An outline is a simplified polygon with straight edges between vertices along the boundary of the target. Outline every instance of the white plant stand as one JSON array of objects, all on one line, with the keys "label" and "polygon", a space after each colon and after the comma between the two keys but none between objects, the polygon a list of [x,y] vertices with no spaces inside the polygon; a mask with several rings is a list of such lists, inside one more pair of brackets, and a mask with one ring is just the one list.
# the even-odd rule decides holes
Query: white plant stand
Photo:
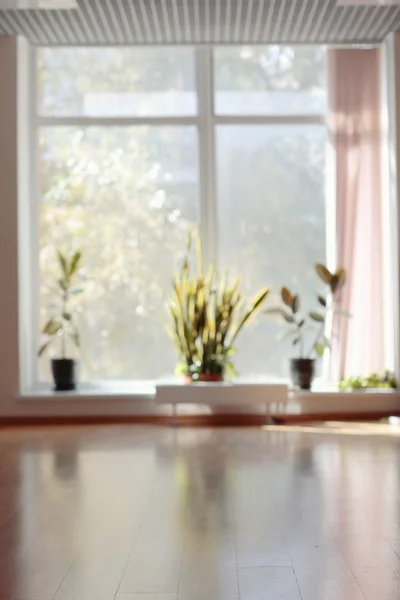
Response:
[{"label": "white plant stand", "polygon": [[156,395],[155,400],[156,404],[172,405],[172,411],[171,424],[176,425],[178,421],[178,405],[206,405],[210,407],[235,407],[244,410],[248,407],[261,407],[265,414],[265,420],[267,424],[275,423],[271,411],[272,406],[274,410],[274,416],[284,411],[289,397],[287,383],[264,383],[228,382],[208,383],[202,382],[188,383],[178,382],[161,382],[156,385]]}]

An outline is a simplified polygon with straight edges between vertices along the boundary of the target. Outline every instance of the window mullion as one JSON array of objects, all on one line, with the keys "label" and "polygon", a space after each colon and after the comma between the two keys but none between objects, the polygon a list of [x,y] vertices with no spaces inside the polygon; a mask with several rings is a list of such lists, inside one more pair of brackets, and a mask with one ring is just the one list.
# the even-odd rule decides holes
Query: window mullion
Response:
[{"label": "window mullion", "polygon": [[199,127],[198,131],[199,139],[200,196],[201,207],[200,218],[200,229],[202,237],[205,264],[210,263],[217,265],[218,259],[218,233],[215,176],[215,143],[213,111],[213,60],[211,46],[197,47],[196,54],[197,88],[198,100]]}]

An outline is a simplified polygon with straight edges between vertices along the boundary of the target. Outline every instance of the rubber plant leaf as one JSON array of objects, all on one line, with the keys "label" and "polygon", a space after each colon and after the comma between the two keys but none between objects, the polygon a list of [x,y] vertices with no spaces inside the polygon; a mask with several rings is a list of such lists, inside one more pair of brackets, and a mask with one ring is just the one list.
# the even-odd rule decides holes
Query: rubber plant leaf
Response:
[{"label": "rubber plant leaf", "polygon": [[329,270],[323,265],[319,263],[315,265],[315,269],[318,275],[322,280],[325,284],[331,285],[332,277],[333,277]]},{"label": "rubber plant leaf", "polygon": [[309,314],[310,318],[316,322],[323,323],[325,320],[324,316],[319,313],[315,312],[310,312]]}]

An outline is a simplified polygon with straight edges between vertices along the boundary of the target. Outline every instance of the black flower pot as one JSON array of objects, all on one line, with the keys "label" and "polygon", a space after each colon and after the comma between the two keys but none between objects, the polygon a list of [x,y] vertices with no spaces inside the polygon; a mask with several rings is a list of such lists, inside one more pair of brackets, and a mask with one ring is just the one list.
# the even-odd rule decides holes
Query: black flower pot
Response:
[{"label": "black flower pot", "polygon": [[55,386],[55,391],[70,391],[76,389],[77,363],[74,359],[52,359],[51,364],[51,368]]},{"label": "black flower pot", "polygon": [[311,388],[315,373],[315,360],[313,359],[297,358],[299,359],[291,359],[290,364],[290,368],[292,383],[294,387],[299,388],[303,390],[310,390]]}]

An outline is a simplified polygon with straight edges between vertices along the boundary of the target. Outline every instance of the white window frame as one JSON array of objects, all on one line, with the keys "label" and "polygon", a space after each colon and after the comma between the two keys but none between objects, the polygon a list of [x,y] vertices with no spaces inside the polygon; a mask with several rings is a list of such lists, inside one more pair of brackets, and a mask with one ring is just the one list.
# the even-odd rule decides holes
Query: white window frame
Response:
[{"label": "white window frame", "polygon": [[[32,124],[31,145],[32,166],[31,171],[31,188],[34,192],[35,200],[32,204],[30,218],[32,224],[30,233],[33,247],[30,253],[30,281],[32,285],[30,304],[31,331],[30,352],[23,357],[21,368],[21,383],[22,391],[44,389],[48,389],[48,384],[40,384],[38,380],[37,359],[37,351],[39,344],[39,266],[39,200],[38,177],[39,160],[38,151],[38,132],[41,127],[62,126],[97,126],[101,127],[150,125],[171,126],[195,126],[197,130],[198,140],[200,195],[200,226],[203,243],[204,259],[214,264],[218,263],[218,229],[216,179],[216,153],[215,134],[217,125],[327,125],[325,114],[265,115],[219,115],[215,113],[213,76],[214,72],[213,44],[194,46],[197,93],[197,113],[192,116],[181,116],[159,117],[154,116],[128,117],[63,117],[41,116],[38,109],[37,76],[37,48],[31,51],[31,120]],[[334,262],[335,251],[333,229],[327,224],[326,237],[329,262]],[[334,213],[332,206],[333,194],[331,188],[326,195],[326,213],[330,218]],[[110,380],[106,382],[89,382],[101,387],[109,388]],[[135,386],[141,383],[135,379]],[[146,380],[145,385],[152,383]]]}]

